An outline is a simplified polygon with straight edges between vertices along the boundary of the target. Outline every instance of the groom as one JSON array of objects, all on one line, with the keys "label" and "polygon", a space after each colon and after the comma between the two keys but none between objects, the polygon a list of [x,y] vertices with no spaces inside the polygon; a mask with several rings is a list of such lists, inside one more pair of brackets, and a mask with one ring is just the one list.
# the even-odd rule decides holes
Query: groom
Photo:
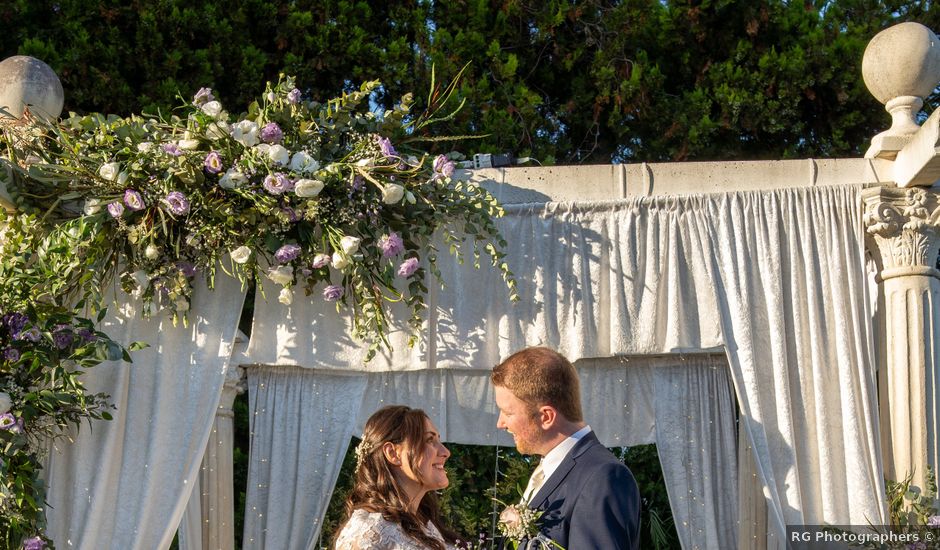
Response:
[{"label": "groom", "polygon": [[497,427],[511,432],[519,453],[542,455],[541,461],[532,475],[523,497],[530,507],[543,511],[539,524],[540,533],[568,550],[636,550],[639,546],[639,522],[640,500],[637,485],[631,471],[602,445],[582,418],[578,375],[572,364],[563,356],[548,348],[534,347],[517,352],[495,367],[491,375],[497,405],[500,411]]}]

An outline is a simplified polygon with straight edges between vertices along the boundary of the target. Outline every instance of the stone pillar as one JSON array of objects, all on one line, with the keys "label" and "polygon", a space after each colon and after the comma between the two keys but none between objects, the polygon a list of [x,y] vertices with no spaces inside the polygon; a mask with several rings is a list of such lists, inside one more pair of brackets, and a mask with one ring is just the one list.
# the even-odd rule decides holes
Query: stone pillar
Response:
[{"label": "stone pillar", "polygon": [[913,473],[913,484],[923,489],[927,465],[936,469],[938,462],[937,427],[938,403],[937,398],[940,351],[937,325],[940,320],[940,271],[936,269],[940,244],[940,194],[920,188],[879,187],[863,190],[864,223],[876,246],[871,251],[879,264],[879,285],[884,297],[885,315],[885,376],[881,378],[887,385],[880,393],[888,398],[880,404],[882,422],[887,422],[891,440],[882,442],[885,464],[885,474],[889,479],[900,480]]},{"label": "stone pillar", "polygon": [[[196,489],[200,492],[191,498],[181,525],[180,548],[186,550],[229,550],[235,547],[234,518],[235,498],[233,488],[233,406],[236,395],[246,390],[243,375],[245,370],[232,364],[228,370],[212,431],[208,440]],[[199,532],[188,532],[197,519],[201,527],[201,546],[199,542]]]}]

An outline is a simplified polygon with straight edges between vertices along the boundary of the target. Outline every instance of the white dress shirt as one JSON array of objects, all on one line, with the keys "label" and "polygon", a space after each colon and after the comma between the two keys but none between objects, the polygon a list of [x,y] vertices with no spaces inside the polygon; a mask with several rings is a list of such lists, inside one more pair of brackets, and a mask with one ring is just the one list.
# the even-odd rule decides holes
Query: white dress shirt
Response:
[{"label": "white dress shirt", "polygon": [[[591,426],[587,425],[564,440],[553,448],[543,457],[529,481],[523,496],[523,502],[529,502],[534,495],[544,483],[558,468],[563,460],[570,452],[580,439],[592,431]],[[533,483],[533,479],[539,470],[541,470],[541,480],[537,483]]]}]

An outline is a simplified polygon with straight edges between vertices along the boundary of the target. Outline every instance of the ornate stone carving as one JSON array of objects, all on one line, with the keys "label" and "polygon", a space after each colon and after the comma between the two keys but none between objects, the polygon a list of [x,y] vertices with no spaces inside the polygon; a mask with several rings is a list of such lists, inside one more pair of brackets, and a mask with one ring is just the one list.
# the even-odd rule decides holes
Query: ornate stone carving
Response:
[{"label": "ornate stone carving", "polygon": [[867,190],[862,194],[865,204],[863,221],[868,233],[873,236],[881,252],[883,278],[887,278],[905,275],[929,275],[940,278],[940,273],[936,268],[940,238],[940,195],[920,188],[899,189],[890,187],[880,187]]}]

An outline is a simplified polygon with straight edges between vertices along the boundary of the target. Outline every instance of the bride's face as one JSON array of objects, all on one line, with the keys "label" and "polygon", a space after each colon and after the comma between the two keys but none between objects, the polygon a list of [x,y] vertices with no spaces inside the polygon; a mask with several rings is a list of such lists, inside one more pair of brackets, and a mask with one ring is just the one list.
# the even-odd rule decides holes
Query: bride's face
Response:
[{"label": "bride's face", "polygon": [[410,480],[419,485],[423,491],[432,491],[445,488],[450,484],[444,465],[450,454],[449,450],[442,444],[438,431],[432,422],[426,418],[425,422],[424,445],[424,451],[416,457],[415,464],[403,464],[403,472]]}]

